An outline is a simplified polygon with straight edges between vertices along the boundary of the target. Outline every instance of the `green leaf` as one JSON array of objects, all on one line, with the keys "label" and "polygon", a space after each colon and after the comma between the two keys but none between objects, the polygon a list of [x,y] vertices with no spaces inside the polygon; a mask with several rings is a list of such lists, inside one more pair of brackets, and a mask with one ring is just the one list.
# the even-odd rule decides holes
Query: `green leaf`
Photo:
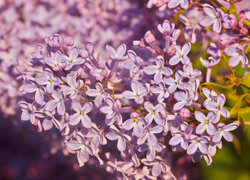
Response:
[{"label": "green leaf", "polygon": [[245,54],[248,54],[250,51],[250,43],[248,43],[248,45],[245,51]]},{"label": "green leaf", "polygon": [[246,26],[247,25],[249,28],[250,26],[250,21],[249,21],[245,19],[243,20]]},{"label": "green leaf", "polygon": [[246,85],[244,86],[250,87],[250,73],[249,73],[243,77],[242,80],[241,84]]}]

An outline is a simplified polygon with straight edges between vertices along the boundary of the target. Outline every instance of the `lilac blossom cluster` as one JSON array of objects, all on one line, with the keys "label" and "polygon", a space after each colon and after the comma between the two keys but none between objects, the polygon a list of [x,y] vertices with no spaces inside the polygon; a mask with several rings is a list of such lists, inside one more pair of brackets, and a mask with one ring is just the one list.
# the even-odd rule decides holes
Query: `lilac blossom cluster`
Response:
[{"label": "lilac blossom cluster", "polygon": [[[103,1],[95,1],[89,4],[83,0],[72,4],[68,1],[61,2],[66,6],[61,6],[62,21],[49,25],[49,33],[45,32],[37,34],[55,34],[45,38],[44,44],[38,45],[32,53],[19,59],[17,69],[23,82],[19,90],[24,98],[18,103],[22,110],[21,120],[30,122],[37,127],[39,131],[49,130],[54,127],[61,132],[67,151],[76,155],[80,167],[91,161],[105,167],[108,172],[116,174],[118,179],[175,179],[171,169],[171,151],[185,150],[195,163],[203,158],[209,166],[212,162],[212,158],[216,153],[217,148],[222,148],[222,139],[232,143],[233,137],[230,132],[238,127],[239,123],[226,121],[230,116],[229,109],[225,108],[226,96],[200,84],[204,81],[209,83],[212,69],[226,55],[230,57],[228,64],[231,69],[240,64],[248,69],[245,74],[249,72],[249,62],[245,52],[249,43],[248,26],[244,23],[250,19],[248,10],[242,11],[239,17],[232,13],[224,11],[213,4],[202,4],[198,1],[178,0],[150,0],[147,5],[148,9],[155,6],[165,13],[179,13],[178,20],[185,25],[184,29],[166,19],[159,25],[159,17],[155,18],[157,28],[147,31],[142,39],[133,41],[134,50],[128,49],[126,44],[118,44],[124,40],[124,34],[114,35],[115,31],[96,33],[115,22],[111,9],[118,11],[119,19],[126,21],[129,16],[123,16],[122,11],[125,7],[115,5],[111,8]],[[202,48],[208,55],[207,60],[200,56],[201,64],[208,69],[205,79],[201,71],[194,67],[192,58],[189,54],[194,43],[203,42]],[[128,36],[132,35],[137,25],[133,20],[125,30]],[[109,41],[108,36],[113,43],[105,46],[106,54],[101,47]],[[87,7],[91,7],[97,5],[96,11],[85,11]],[[103,19],[92,18],[105,11]],[[75,29],[85,32],[75,33]],[[208,38],[213,41],[208,45]],[[181,36],[183,30],[185,41]],[[77,24],[85,18],[82,24]],[[50,28],[60,28],[54,31]],[[13,93],[11,88],[8,93]],[[41,6],[49,6],[42,3]]]},{"label": "lilac blossom cluster", "polygon": [[[238,123],[225,124],[219,123],[221,115],[227,119],[230,115],[224,105],[226,100],[223,94],[218,94],[203,87],[201,95],[198,90],[200,82],[201,72],[193,67],[188,54],[191,48],[191,43],[185,43],[182,47],[177,44],[180,33],[180,29],[175,29],[175,25],[166,20],[157,26],[165,41],[163,49],[157,45],[155,36],[151,32],[147,32],[142,40],[133,43],[154,53],[154,57],[144,60],[132,50],[127,50],[125,43],[116,48],[109,45],[105,46],[110,58],[103,58],[95,55],[94,47],[91,43],[87,43],[84,48],[67,43],[62,37],[55,35],[45,40],[46,44],[38,46],[31,59],[22,62],[19,66],[19,70],[30,67],[21,74],[25,82],[20,89],[27,100],[18,102],[22,109],[21,120],[30,122],[38,127],[39,131],[52,129],[53,125],[60,130],[65,139],[65,143],[68,151],[77,155],[78,162],[81,167],[92,158],[101,165],[106,165],[109,172],[116,171],[118,176],[122,178],[133,178],[138,179],[147,178],[154,179],[159,176],[166,179],[174,177],[167,162],[168,146],[172,146],[173,151],[183,149],[197,161],[204,157],[209,165],[212,161],[211,157],[215,155],[216,149],[222,146],[221,141],[223,136],[227,141],[232,141],[232,135],[228,132],[238,128]],[[120,158],[114,157],[102,147],[112,145],[112,141],[116,142],[117,150],[120,154]]]}]

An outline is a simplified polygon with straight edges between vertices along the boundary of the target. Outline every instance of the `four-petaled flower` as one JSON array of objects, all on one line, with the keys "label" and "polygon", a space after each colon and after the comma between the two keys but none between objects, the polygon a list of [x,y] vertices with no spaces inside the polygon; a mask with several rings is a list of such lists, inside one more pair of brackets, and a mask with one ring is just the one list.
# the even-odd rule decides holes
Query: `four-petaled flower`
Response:
[{"label": "four-petaled flower", "polygon": [[78,125],[81,120],[83,127],[87,128],[91,128],[92,124],[90,117],[87,114],[92,110],[93,106],[92,103],[88,102],[83,105],[83,106],[78,102],[74,101],[72,104],[72,108],[76,113],[71,116],[70,117],[69,121],[72,126]]},{"label": "four-petaled flower", "polygon": [[123,124],[123,128],[127,130],[129,130],[133,128],[133,132],[136,137],[140,137],[143,131],[143,129],[146,124],[145,120],[143,119],[145,118],[140,117],[140,116],[137,112],[133,112],[132,114],[131,112],[130,119],[126,120]]},{"label": "four-petaled flower", "polygon": [[232,67],[234,67],[238,65],[241,60],[242,66],[246,66],[248,63],[248,59],[246,55],[245,56],[244,51],[242,47],[238,45],[232,45],[227,48],[226,48],[225,52],[228,56],[232,56],[231,57],[229,61],[229,65]]},{"label": "four-petaled flower", "polygon": [[145,108],[148,112],[148,113],[145,118],[148,124],[152,124],[151,123],[154,119],[155,121],[158,125],[163,125],[164,123],[163,124],[163,119],[161,117],[159,113],[160,113],[160,111],[164,110],[165,107],[164,106],[162,103],[160,103],[155,106],[151,103],[149,102],[145,102],[144,106]]},{"label": "four-petaled flower", "polygon": [[54,89],[54,86],[59,84],[59,83],[58,79],[54,77],[52,73],[48,71],[45,71],[43,75],[39,76],[36,78],[36,82],[40,85],[46,85],[46,89],[48,93],[52,93]]},{"label": "four-petaled flower", "polygon": [[61,91],[65,92],[66,95],[70,95],[71,100],[72,99],[75,99],[77,97],[79,90],[83,85],[83,81],[80,80],[76,81],[76,80],[73,76],[69,75],[66,77],[66,81],[69,86],[65,85],[61,85]]},{"label": "four-petaled flower", "polygon": [[102,103],[104,99],[105,101],[108,96],[108,93],[104,92],[104,90],[102,85],[99,81],[97,84],[96,82],[95,88],[97,89],[89,89],[86,93],[88,96],[95,97],[95,100],[94,101],[96,106],[99,107],[100,107],[100,106]]},{"label": "four-petaled flower", "polygon": [[63,115],[65,113],[65,109],[64,98],[65,98],[63,92],[58,93],[57,91],[53,91],[53,93],[51,95],[53,99],[46,103],[45,108],[46,111],[54,111],[55,109],[56,107],[57,109],[57,111],[59,115]]},{"label": "four-petaled flower", "polygon": [[58,71],[64,67],[65,63],[63,62],[61,53],[58,51],[54,54],[54,57],[46,57],[45,60],[46,64],[47,64],[51,67],[52,67],[54,71]]},{"label": "four-petaled flower", "polygon": [[130,99],[135,99],[135,102],[139,104],[142,104],[144,102],[144,98],[142,98],[148,94],[148,91],[146,87],[141,86],[137,83],[136,82],[132,82],[131,85],[131,87],[132,91],[124,91],[122,94],[125,98]]},{"label": "four-petaled flower", "polygon": [[192,101],[192,98],[190,94],[189,90],[184,91],[186,92],[181,91],[177,92],[174,93],[174,97],[178,102],[175,104],[173,109],[176,111],[179,110],[185,106],[190,105]]},{"label": "four-petaled flower", "polygon": [[191,140],[192,143],[188,146],[187,153],[187,154],[191,155],[195,154],[195,153],[197,150],[198,148],[199,150],[202,154],[207,154],[208,150],[207,143],[209,143],[208,139],[205,137],[196,137]]},{"label": "four-petaled flower", "polygon": [[222,25],[221,24],[222,16],[220,12],[221,11],[216,11],[211,5],[205,4],[204,3],[203,8],[204,12],[208,15],[206,16],[205,17],[200,23],[202,26],[209,26],[213,24],[213,31],[217,32],[218,34],[221,30]]},{"label": "four-petaled flower", "polygon": [[70,50],[69,55],[70,56],[67,56],[63,54],[62,57],[63,59],[67,64],[65,68],[65,70],[69,70],[75,65],[79,65],[84,63],[85,61],[82,57],[78,57],[79,55],[78,49],[75,47],[74,47]]},{"label": "four-petaled flower", "polygon": [[164,99],[169,97],[169,93],[164,84],[162,83],[161,83],[157,86],[152,86],[150,87],[150,91],[155,94],[159,94],[157,98],[157,100],[160,104],[161,103],[165,100]]},{"label": "four-petaled flower", "polygon": [[181,50],[180,47],[176,45],[174,45],[174,46],[176,50],[176,54],[172,57],[170,58],[169,63],[171,65],[175,65],[179,63],[180,61],[184,64],[188,64],[190,61],[189,57],[187,55],[189,52],[191,48],[191,44],[190,43],[185,43]]},{"label": "four-petaled flower", "polygon": [[162,56],[158,56],[156,60],[156,65],[151,65],[147,66],[144,70],[145,73],[149,75],[153,75],[154,73],[154,82],[157,84],[161,83],[163,76],[163,75],[168,76],[170,76],[172,74],[172,70],[170,68],[166,67],[164,67],[164,60]]},{"label": "four-petaled flower", "polygon": [[226,125],[222,123],[219,123],[217,129],[218,127],[218,131],[215,134],[212,140],[214,141],[212,142],[219,143],[221,140],[222,136],[224,137],[226,141],[231,142],[233,141],[233,137],[231,133],[228,132],[234,130],[240,125],[237,123],[233,123]]},{"label": "four-petaled flower", "polygon": [[224,95],[223,94],[219,94],[221,95],[218,95],[216,101],[210,101],[206,106],[206,107],[208,110],[216,112],[219,116],[220,113],[223,117],[228,118],[229,118],[230,114],[228,110],[223,107],[223,106],[225,103],[226,99]]},{"label": "four-petaled flower", "polygon": [[196,121],[197,119],[200,123],[201,122],[196,129],[196,133],[198,134],[202,134],[206,129],[208,131],[206,132],[210,135],[214,135],[216,131],[216,129],[214,125],[213,124],[213,123],[217,123],[219,119],[214,112],[209,112],[207,116],[207,118],[202,112],[198,111],[195,111],[195,115]]},{"label": "four-petaled flower", "polygon": [[182,73],[181,71],[177,71],[175,74],[175,79],[174,79],[171,77],[164,79],[165,84],[170,86],[168,87],[169,93],[171,93],[175,92],[177,88],[182,89],[184,89],[184,83],[182,81],[183,78]]}]

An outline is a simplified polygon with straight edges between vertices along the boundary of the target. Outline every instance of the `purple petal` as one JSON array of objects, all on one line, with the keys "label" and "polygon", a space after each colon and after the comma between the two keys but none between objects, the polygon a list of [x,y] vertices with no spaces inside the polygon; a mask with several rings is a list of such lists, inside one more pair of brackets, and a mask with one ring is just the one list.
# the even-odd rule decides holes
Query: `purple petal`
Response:
[{"label": "purple petal", "polygon": [[207,145],[203,144],[204,143],[199,143],[199,150],[202,152],[200,153],[207,154],[208,150],[208,149]]},{"label": "purple petal", "polygon": [[232,134],[226,131],[223,132],[223,137],[224,137],[226,141],[231,142],[233,141],[233,137]]},{"label": "purple petal", "polygon": [[207,27],[205,26],[209,26],[213,24],[214,20],[214,19],[208,16],[205,17],[205,19],[204,17],[200,23],[201,25]]},{"label": "purple petal", "polygon": [[133,121],[135,120],[129,119],[123,123],[123,128],[127,130],[129,130],[133,128],[135,122]]},{"label": "purple petal", "polygon": [[213,124],[208,124],[207,127],[207,133],[210,135],[214,135],[216,133],[216,129]]},{"label": "purple petal", "polygon": [[119,46],[117,50],[117,54],[119,58],[123,57],[126,51],[126,46],[127,45],[123,44]]},{"label": "purple petal", "polygon": [[72,107],[74,111],[79,112],[82,110],[82,107],[80,103],[76,101],[75,100],[72,104]]},{"label": "purple petal", "polygon": [[203,113],[199,111],[195,111],[195,116],[196,120],[197,120],[203,123],[204,121],[205,123],[206,117]]},{"label": "purple petal", "polygon": [[201,125],[200,123],[196,129],[196,133],[198,134],[202,134],[205,130],[207,126],[205,123],[201,123]]},{"label": "purple petal", "polygon": [[175,65],[181,61],[179,60],[181,60],[179,55],[174,55],[174,56],[170,58],[169,63],[169,64],[173,66],[174,65]]},{"label": "purple petal", "polygon": [[144,72],[149,75],[151,75],[155,74],[158,69],[158,67],[154,65],[150,65],[144,68]]},{"label": "purple petal", "polygon": [[229,65],[232,67],[234,67],[238,65],[240,61],[240,59],[238,55],[236,56],[232,56],[229,61]]},{"label": "purple petal", "polygon": [[156,136],[153,134],[149,133],[148,136],[148,143],[152,146],[156,146],[158,141],[157,140]]},{"label": "purple petal", "polygon": [[79,157],[81,161],[85,163],[86,162],[89,160],[89,153],[88,153],[86,148],[83,148],[80,152]]},{"label": "purple petal", "polygon": [[21,119],[22,121],[26,121],[30,119],[30,115],[32,115],[26,110],[24,110],[21,115]]},{"label": "purple petal", "polygon": [[120,151],[124,151],[126,148],[126,142],[124,138],[119,137],[118,139],[117,146],[118,150]]},{"label": "purple petal", "polygon": [[74,126],[78,124],[79,124],[79,123],[81,119],[81,115],[77,113],[75,114],[69,117],[71,118],[69,119],[70,125]]},{"label": "purple petal", "polygon": [[172,9],[173,8],[177,7],[181,2],[181,0],[170,0],[168,4],[168,8]]},{"label": "purple petal", "polygon": [[187,150],[187,154],[190,155],[194,154],[197,150],[198,146],[197,147],[197,143],[194,143],[190,144]]},{"label": "purple petal", "polygon": [[136,97],[136,96],[133,92],[129,91],[124,91],[122,94],[125,98],[130,99],[135,99]]},{"label": "purple petal", "polygon": [[71,49],[69,55],[70,60],[73,60],[77,58],[79,54],[78,51],[79,50],[75,47]]},{"label": "purple petal", "polygon": [[46,102],[45,109],[47,111],[54,111],[58,103],[56,100],[53,100],[49,101],[47,104]]},{"label": "purple petal", "polygon": [[213,31],[217,32],[218,34],[221,30],[221,26],[222,28],[221,21],[217,19],[214,23],[213,26]]},{"label": "purple petal", "polygon": [[66,143],[67,148],[69,148],[71,150],[75,151],[80,149],[81,148],[81,144],[78,142],[74,140],[72,140]]}]

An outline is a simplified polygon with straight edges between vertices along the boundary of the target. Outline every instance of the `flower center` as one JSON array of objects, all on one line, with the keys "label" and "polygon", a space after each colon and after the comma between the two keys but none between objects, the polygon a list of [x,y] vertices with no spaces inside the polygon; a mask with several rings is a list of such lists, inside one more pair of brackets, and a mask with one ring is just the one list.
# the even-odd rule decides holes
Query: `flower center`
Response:
[{"label": "flower center", "polygon": [[84,111],[81,111],[80,114],[83,115],[84,113]]},{"label": "flower center", "polygon": [[52,83],[54,81],[51,79],[48,80]]},{"label": "flower center", "polygon": [[155,111],[153,109],[151,113],[154,114],[155,114]]},{"label": "flower center", "polygon": [[137,122],[140,120],[137,118],[135,118],[134,121]]},{"label": "flower center", "polygon": [[205,120],[205,124],[208,124],[208,120]]}]

